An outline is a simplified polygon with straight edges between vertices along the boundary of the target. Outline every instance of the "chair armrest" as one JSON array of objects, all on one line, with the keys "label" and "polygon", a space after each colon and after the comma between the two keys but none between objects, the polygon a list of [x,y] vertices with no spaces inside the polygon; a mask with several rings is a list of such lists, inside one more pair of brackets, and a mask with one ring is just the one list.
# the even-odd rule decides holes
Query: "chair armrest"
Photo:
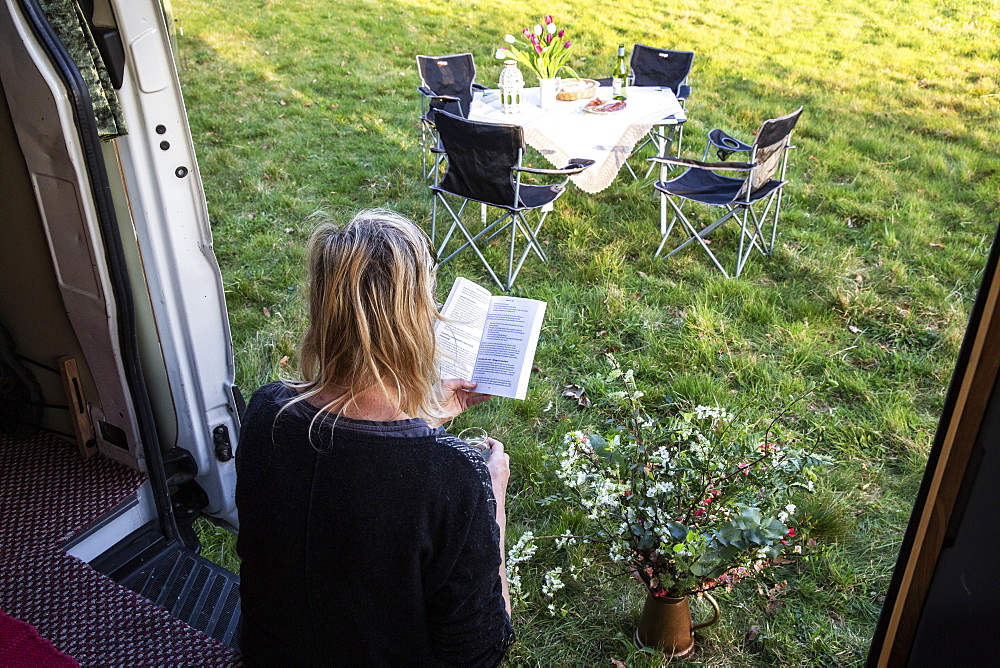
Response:
[{"label": "chair armrest", "polygon": [[719,129],[713,129],[708,134],[708,141],[710,145],[728,152],[750,152],[753,147],[747,144]]},{"label": "chair armrest", "polygon": [[438,147],[434,146],[436,147],[430,147],[430,152],[436,154],[446,154],[446,153],[445,149]]},{"label": "chair armrest", "polygon": [[537,174],[554,175],[574,175],[580,173],[594,164],[595,160],[585,159],[572,159],[567,166],[560,169],[554,169],[523,167],[517,166],[512,169],[515,171]]},{"label": "chair armrest", "polygon": [[690,97],[691,91],[691,86],[687,84],[683,84],[678,87],[676,98],[680,101],[684,101]]},{"label": "chair armrest", "polygon": [[473,82],[472,85],[472,89],[475,91],[485,91],[490,89],[486,86],[477,82]]},{"label": "chair armrest", "polygon": [[425,86],[422,85],[417,87],[417,89],[422,95],[426,97],[431,97],[435,95],[432,90]]},{"label": "chair armrest", "polygon": [[648,157],[648,161],[700,169],[706,169],[716,171],[751,171],[755,166],[751,163],[708,162],[672,157],[657,157]]}]

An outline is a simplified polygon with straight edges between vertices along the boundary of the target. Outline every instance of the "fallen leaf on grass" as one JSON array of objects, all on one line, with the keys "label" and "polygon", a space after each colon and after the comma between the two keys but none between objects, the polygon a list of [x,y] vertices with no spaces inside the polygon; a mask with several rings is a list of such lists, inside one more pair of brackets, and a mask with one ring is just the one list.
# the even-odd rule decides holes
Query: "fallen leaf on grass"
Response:
[{"label": "fallen leaf on grass", "polygon": [[617,668],[627,668],[627,664],[621,661],[614,658],[610,658],[612,663]]},{"label": "fallen leaf on grass", "polygon": [[282,99],[283,100],[279,100],[279,105],[282,106],[286,106],[286,101]]},{"label": "fallen leaf on grass", "polygon": [[596,337],[601,337],[607,334],[607,331],[605,330],[601,330],[596,333]]},{"label": "fallen leaf on grass", "polygon": [[749,627],[746,640],[751,642],[756,640],[760,628],[757,624]]},{"label": "fallen leaf on grass", "polygon": [[934,243],[933,242],[929,244],[930,247],[941,248],[945,248],[944,244]]},{"label": "fallen leaf on grass", "polygon": [[581,386],[575,384],[571,384],[564,387],[562,394],[563,397],[572,398],[576,400],[579,406],[584,407],[589,407],[591,404],[591,400],[586,396],[585,389]]},{"label": "fallen leaf on grass", "polygon": [[810,155],[808,159],[815,162],[819,163],[820,161],[814,156]]},{"label": "fallen leaf on grass", "polygon": [[776,584],[765,591],[763,586],[758,585],[758,590],[761,595],[767,594],[768,599],[765,612],[770,616],[774,616],[782,604],[777,598],[787,589],[788,585],[787,580]]},{"label": "fallen leaf on grass", "polygon": [[271,317],[271,314],[268,308],[267,307],[263,307],[262,310],[263,314],[267,317]]},{"label": "fallen leaf on grass", "polygon": [[858,334],[862,333],[862,330],[855,326],[851,325],[848,328],[851,333]]},{"label": "fallen leaf on grass", "polygon": [[279,365],[285,365],[289,361],[289,357],[287,356],[283,356],[279,361]]}]

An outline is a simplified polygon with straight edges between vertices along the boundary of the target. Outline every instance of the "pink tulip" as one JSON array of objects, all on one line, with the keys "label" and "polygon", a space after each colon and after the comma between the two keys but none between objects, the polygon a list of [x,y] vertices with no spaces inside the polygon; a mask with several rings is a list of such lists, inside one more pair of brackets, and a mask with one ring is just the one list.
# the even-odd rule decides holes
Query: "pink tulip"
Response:
[{"label": "pink tulip", "polygon": [[543,49],[540,45],[536,43],[534,46],[534,49],[537,54],[541,54],[543,53]]},{"label": "pink tulip", "polygon": [[524,28],[522,31],[522,35],[523,34],[525,38],[530,38],[530,37],[532,33],[531,32],[528,28]]},{"label": "pink tulip", "polygon": [[565,30],[559,30],[557,34],[557,35],[559,38],[563,38],[565,34]]},{"label": "pink tulip", "polygon": [[547,15],[544,17],[544,21],[546,25],[552,24],[554,20],[552,16],[553,15]]},{"label": "pink tulip", "polygon": [[571,47],[572,43],[571,41],[567,41],[564,45],[563,49],[567,49]]},{"label": "pink tulip", "polygon": [[553,35],[549,34],[547,34],[545,39],[547,44],[552,42],[553,38]]}]

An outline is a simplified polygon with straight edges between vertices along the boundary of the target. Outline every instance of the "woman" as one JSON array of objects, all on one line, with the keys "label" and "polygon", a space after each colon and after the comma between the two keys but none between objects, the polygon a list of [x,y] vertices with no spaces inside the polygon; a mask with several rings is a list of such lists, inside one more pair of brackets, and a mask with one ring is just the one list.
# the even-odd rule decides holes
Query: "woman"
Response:
[{"label": "woman", "polygon": [[434,260],[428,237],[410,221],[387,210],[361,212],[342,230],[326,224],[313,234],[310,250],[309,324],[300,349],[300,381],[268,384],[254,393],[244,417],[236,460],[238,475],[236,495],[241,527],[237,547],[241,560],[242,628],[240,644],[248,665],[343,665],[360,666],[457,665],[493,666],[499,663],[513,639],[504,563],[505,497],[510,462],[501,443],[492,439],[490,460],[440,427],[445,421],[490,397],[471,393],[476,384],[459,379],[436,383]]}]

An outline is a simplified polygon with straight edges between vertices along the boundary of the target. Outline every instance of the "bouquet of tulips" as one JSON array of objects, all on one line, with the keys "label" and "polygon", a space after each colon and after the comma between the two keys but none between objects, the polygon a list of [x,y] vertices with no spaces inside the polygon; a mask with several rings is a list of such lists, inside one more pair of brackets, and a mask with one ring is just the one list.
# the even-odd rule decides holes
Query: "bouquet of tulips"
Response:
[{"label": "bouquet of tulips", "polygon": [[566,39],[566,31],[557,27],[552,15],[546,15],[543,20],[544,24],[536,24],[533,29],[525,28],[521,31],[522,40],[512,34],[505,35],[506,46],[499,48],[494,55],[500,60],[513,59],[536,74],[539,79],[558,77],[559,72],[564,69],[576,78],[581,78],[567,63],[573,42]]}]

